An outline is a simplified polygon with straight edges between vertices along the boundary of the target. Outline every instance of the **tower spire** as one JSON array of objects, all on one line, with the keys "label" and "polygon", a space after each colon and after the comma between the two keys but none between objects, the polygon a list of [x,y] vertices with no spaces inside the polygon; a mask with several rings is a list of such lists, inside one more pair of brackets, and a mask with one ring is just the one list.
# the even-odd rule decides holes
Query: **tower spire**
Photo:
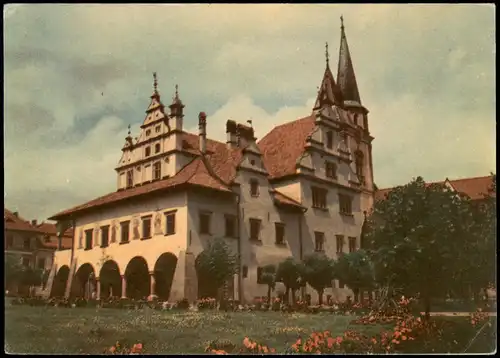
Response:
[{"label": "tower spire", "polygon": [[337,83],[340,88],[341,89],[344,101],[351,102],[356,102],[359,106],[361,102],[356,79],[351,57],[346,37],[343,16],[340,17],[341,23],[341,39],[339,51],[339,57],[337,77]]},{"label": "tower spire", "polygon": [[328,46],[328,42],[326,42],[325,47],[325,52],[326,62],[326,66],[329,67],[329,57]]},{"label": "tower spire", "polygon": [[158,94],[157,86],[158,84],[157,79],[157,75],[155,71],[153,74],[154,83],[153,81],[154,90],[154,94]]}]

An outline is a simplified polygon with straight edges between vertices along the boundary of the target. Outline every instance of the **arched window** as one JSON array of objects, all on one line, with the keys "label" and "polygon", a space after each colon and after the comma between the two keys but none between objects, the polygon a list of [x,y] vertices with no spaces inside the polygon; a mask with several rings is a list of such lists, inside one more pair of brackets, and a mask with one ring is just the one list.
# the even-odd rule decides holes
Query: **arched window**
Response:
[{"label": "arched window", "polygon": [[364,157],[362,152],[358,150],[357,152],[356,150],[355,157],[356,173],[361,182],[365,181],[364,180],[364,175],[363,171],[364,165]]}]

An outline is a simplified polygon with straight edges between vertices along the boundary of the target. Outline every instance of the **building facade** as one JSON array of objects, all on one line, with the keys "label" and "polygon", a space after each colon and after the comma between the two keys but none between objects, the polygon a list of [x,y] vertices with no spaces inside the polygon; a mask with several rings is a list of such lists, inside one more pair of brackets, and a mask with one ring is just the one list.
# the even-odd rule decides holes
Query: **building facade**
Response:
[{"label": "building facade", "polygon": [[[28,221],[22,218],[17,212],[13,212],[4,208],[4,220],[5,232],[4,255],[18,258],[20,265],[43,271],[51,270],[53,263],[54,253],[58,247],[58,238],[55,231],[55,224],[47,223],[37,224],[36,220]],[[61,237],[62,240],[60,250],[70,249],[72,241],[71,232],[67,231]],[[16,291],[19,285],[16,282],[15,287],[6,287],[10,291]],[[40,291],[41,287],[36,290]]]},{"label": "building facade", "polygon": [[[64,232],[69,226],[74,228],[73,249],[57,253],[50,280],[54,295],[85,295],[92,291],[98,296],[142,297],[154,294],[171,301],[186,298],[191,301],[209,293],[196,270],[196,257],[205,249],[212,238],[223,238],[239,259],[239,273],[226,285],[229,295],[241,301],[249,302],[256,296],[266,296],[267,286],[260,283],[260,268],[268,264],[276,264],[291,256],[300,259],[313,252],[323,252],[332,258],[359,248],[363,215],[373,204],[372,138],[369,132],[368,110],[362,106],[343,24],[336,82],[330,68],[327,48],[326,66],[316,102],[309,115],[277,127],[257,142],[252,127],[230,120],[226,124],[227,142],[223,143],[206,138],[206,127],[211,123],[203,111],[198,115],[199,130],[197,135],[184,131],[184,107],[176,87],[174,98],[167,111],[158,92],[156,74],[154,78],[154,90],[138,137],[127,136],[116,169],[117,191],[57,214],[50,219],[58,221],[58,232]],[[334,282],[325,293],[341,300],[352,293],[339,282]],[[315,291],[307,289],[315,299]]]}]

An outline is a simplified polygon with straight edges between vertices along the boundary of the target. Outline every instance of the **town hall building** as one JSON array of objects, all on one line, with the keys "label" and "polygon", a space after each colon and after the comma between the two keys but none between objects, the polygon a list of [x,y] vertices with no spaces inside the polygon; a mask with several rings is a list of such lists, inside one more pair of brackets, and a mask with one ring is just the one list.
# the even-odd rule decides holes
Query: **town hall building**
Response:
[{"label": "town hall building", "polygon": [[[330,67],[327,48],[326,66],[315,104],[307,116],[276,127],[259,140],[255,139],[254,128],[229,119],[226,124],[227,141],[223,143],[207,138],[206,131],[211,119],[202,111],[198,115],[199,133],[187,133],[184,127],[184,105],[176,88],[172,103],[167,108],[162,102],[155,73],[153,91],[139,135],[135,138],[127,135],[116,169],[117,191],[54,215],[49,219],[58,221],[59,233],[71,228],[74,232],[72,250],[57,251],[49,280],[53,296],[85,295],[92,290],[100,298],[109,296],[144,297],[153,294],[170,301],[186,298],[190,301],[212,294],[196,270],[195,260],[211,239],[222,238],[239,258],[239,271],[225,287],[230,296],[247,303],[257,296],[266,296],[267,286],[260,282],[261,268],[268,264],[278,264],[291,255],[298,260],[313,252],[323,252],[331,258],[359,249],[364,213],[373,206],[374,192],[372,157],[372,137],[369,131],[368,110],[362,105],[343,24],[336,81]],[[340,300],[353,293],[340,282],[336,281],[324,292]],[[314,291],[308,287],[308,293],[315,297]]]}]

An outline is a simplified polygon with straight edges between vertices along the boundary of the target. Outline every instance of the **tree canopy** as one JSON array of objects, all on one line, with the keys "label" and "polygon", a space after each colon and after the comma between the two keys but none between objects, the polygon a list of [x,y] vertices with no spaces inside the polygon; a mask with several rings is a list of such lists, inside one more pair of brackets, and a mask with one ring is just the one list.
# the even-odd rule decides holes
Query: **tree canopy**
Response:
[{"label": "tree canopy", "polygon": [[342,255],[335,264],[335,277],[345,283],[355,294],[355,300],[357,300],[358,293],[362,290],[372,290],[375,284],[373,266],[371,260],[366,251],[361,249],[360,250]]},{"label": "tree canopy", "polygon": [[406,185],[395,188],[387,195],[386,199],[376,202],[373,212],[369,220],[369,228],[366,233],[377,281],[381,284],[400,289],[407,295],[413,295],[419,293],[425,302],[426,312],[430,310],[430,298],[442,296],[450,290],[460,272],[460,266],[469,252],[464,252],[465,243],[469,240],[474,229],[474,218],[469,200],[461,194],[452,191],[443,185],[437,184],[428,185],[419,177]]},{"label": "tree canopy", "polygon": [[325,288],[330,287],[334,278],[334,261],[322,253],[313,253],[304,257],[303,262],[303,273],[305,281],[314,289],[318,292],[319,302],[320,306],[323,302],[323,295]]}]

